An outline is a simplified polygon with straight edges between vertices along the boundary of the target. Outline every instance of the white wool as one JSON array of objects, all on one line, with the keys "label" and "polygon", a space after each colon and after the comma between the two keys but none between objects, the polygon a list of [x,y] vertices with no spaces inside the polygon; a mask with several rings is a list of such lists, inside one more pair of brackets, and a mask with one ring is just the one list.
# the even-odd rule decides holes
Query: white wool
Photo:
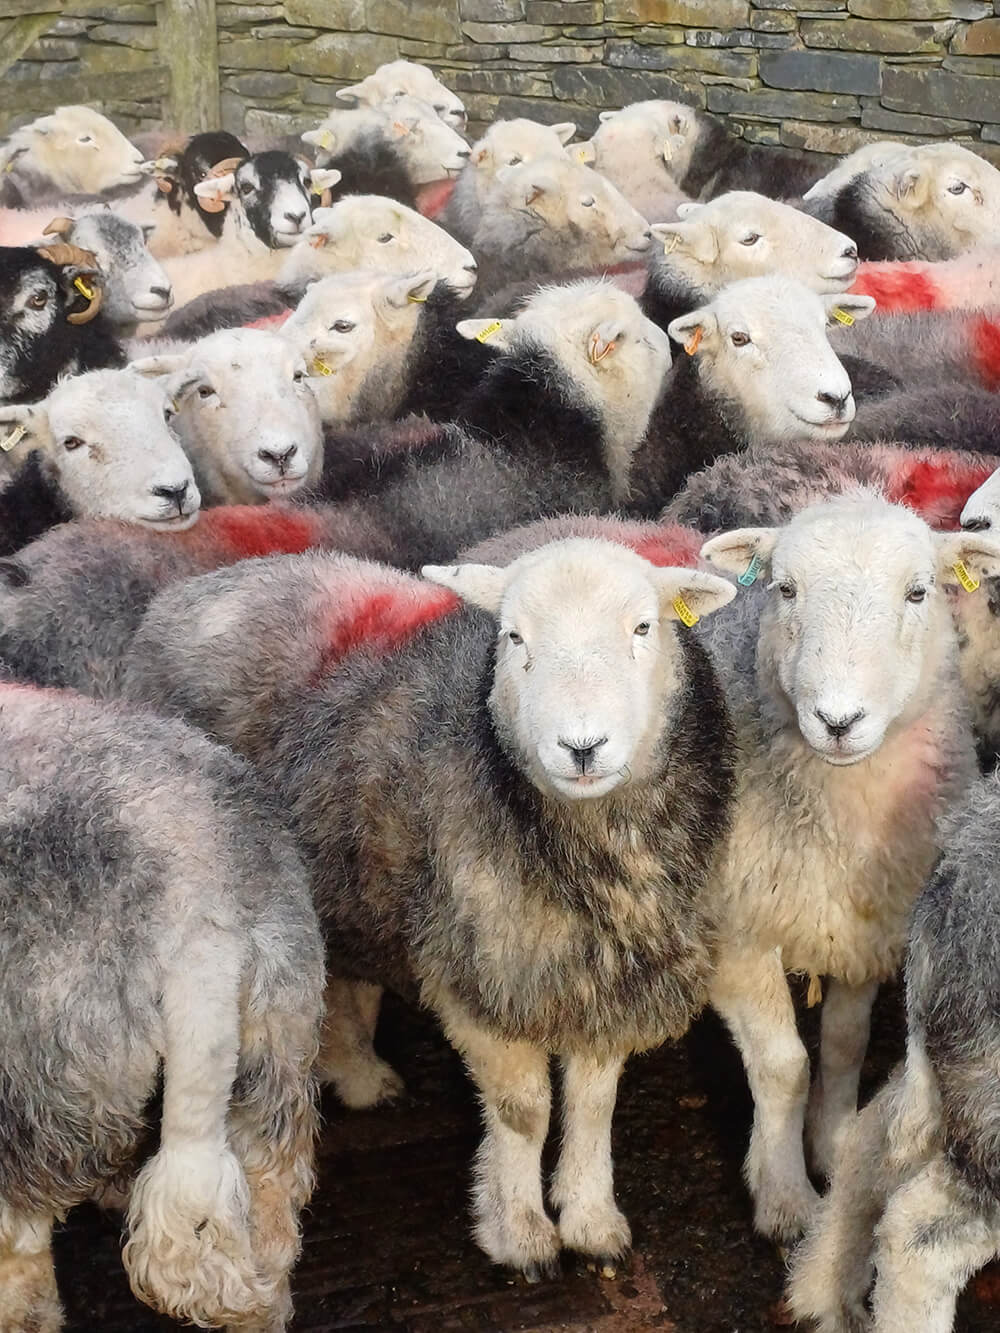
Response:
[{"label": "white wool", "polygon": [[651,222],[669,221],[678,216],[677,207],[688,199],[676,182],[674,152],[677,136],[671,127],[672,121],[668,103],[652,101],[634,104],[603,117],[598,129],[587,145],[573,145],[570,152],[607,177],[633,206]]},{"label": "white wool", "polygon": [[344,102],[378,107],[395,101],[400,97],[413,96],[431,105],[442,120],[460,130],[464,128],[466,119],[465,107],[460,98],[439,81],[429,68],[420,64],[400,59],[382,65],[359,83],[338,90],[336,96]]},{"label": "white wool", "polygon": [[913,151],[913,145],[895,141],[879,141],[861,147],[843,157],[836,167],[810,187],[803,196],[803,200],[810,202],[832,198],[857,175],[877,166],[881,166],[893,160],[906,158]]},{"label": "white wool", "polygon": [[0,173],[9,172],[16,181],[39,190],[96,193],[108,188],[140,180],[143,156],[106,116],[87,106],[64,106],[14,131],[0,146]]},{"label": "white wool", "polygon": [[468,161],[469,149],[465,140],[438,116],[431,104],[408,94],[378,108],[364,107],[353,110],[332,110],[316,129],[303,134],[303,140],[328,155],[343,152],[365,137],[376,133],[397,149],[405,164],[411,184],[417,186],[457,175]]},{"label": "white wool", "polygon": [[698,124],[695,111],[687,105],[663,99],[653,99],[629,105],[621,110],[602,111],[599,117],[601,126],[612,125],[617,121],[646,124],[658,137],[665,160],[669,156],[670,174],[675,181],[680,181],[691,167],[698,131]]},{"label": "white wool", "polygon": [[[544,158],[563,155],[573,159],[580,146],[566,147],[577,126],[569,122],[549,126],[524,118],[495,121],[472,147],[470,157],[457,182],[447,208],[447,221],[464,239],[473,236],[481,211],[494,189],[497,172],[506,167],[512,167]],[[586,160],[593,156],[587,151]]]}]

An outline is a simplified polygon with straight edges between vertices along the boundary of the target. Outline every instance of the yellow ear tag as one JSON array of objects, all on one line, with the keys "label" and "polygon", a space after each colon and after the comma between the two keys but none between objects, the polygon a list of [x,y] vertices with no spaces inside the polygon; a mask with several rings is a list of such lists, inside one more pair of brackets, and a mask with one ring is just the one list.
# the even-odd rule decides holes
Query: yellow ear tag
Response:
[{"label": "yellow ear tag", "polygon": [[670,254],[677,246],[680,242],[680,237],[677,233],[673,233],[664,240],[664,254]]},{"label": "yellow ear tag", "polygon": [[953,567],[955,572],[962,587],[968,592],[974,592],[980,587],[980,581],[972,576],[963,561],[958,561]]},{"label": "yellow ear tag", "polygon": [[412,295],[408,295],[408,302],[413,303],[421,304],[426,302],[427,298],[415,296],[411,294]]},{"label": "yellow ear tag", "polygon": [[331,151],[333,144],[333,139],[330,131],[324,131],[319,141],[319,145],[326,151]]},{"label": "yellow ear tag", "polygon": [[81,277],[77,277],[73,283],[74,288],[87,300],[93,300],[95,295],[95,291],[87,285]]},{"label": "yellow ear tag", "polygon": [[22,424],[18,424],[7,436],[0,441],[0,449],[4,452],[9,452],[14,449],[19,442],[27,433],[27,427]]},{"label": "yellow ear tag", "polygon": [[314,374],[318,374],[322,376],[329,376],[335,373],[333,369],[319,358],[315,358],[312,363],[312,370]]},{"label": "yellow ear tag", "polygon": [[692,356],[696,353],[702,341],[703,335],[703,329],[699,326],[689,340],[684,345],[684,350],[687,355]]},{"label": "yellow ear tag", "polygon": [[855,323],[855,317],[851,315],[847,312],[839,308],[835,307],[831,312],[833,318],[843,325],[849,327]]},{"label": "yellow ear tag", "polygon": [[678,617],[685,626],[692,627],[700,621],[700,616],[693,612],[681,595],[678,595],[673,601],[673,607]]},{"label": "yellow ear tag", "polygon": [[807,1007],[812,1008],[821,1003],[823,998],[822,983],[821,977],[817,974],[811,973],[809,977],[809,983],[806,1001]]},{"label": "yellow ear tag", "polygon": [[5,174],[13,171],[14,165],[14,158],[8,161],[4,168]]},{"label": "yellow ear tag", "polygon": [[488,325],[475,335],[475,340],[481,343],[485,343],[488,339],[496,334],[502,327],[502,322],[498,320]]},{"label": "yellow ear tag", "polygon": [[578,161],[582,164],[586,165],[588,161],[588,154],[585,148],[582,147],[577,150],[576,156]]},{"label": "yellow ear tag", "polygon": [[311,194],[320,197],[322,196],[326,187],[314,183],[311,186]]}]

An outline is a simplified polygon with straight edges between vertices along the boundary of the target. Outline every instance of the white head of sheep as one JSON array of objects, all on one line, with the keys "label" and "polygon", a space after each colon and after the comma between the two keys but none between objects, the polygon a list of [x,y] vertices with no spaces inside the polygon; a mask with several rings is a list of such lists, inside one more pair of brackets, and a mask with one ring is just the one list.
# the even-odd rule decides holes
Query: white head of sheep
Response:
[{"label": "white head of sheep", "polygon": [[[466,164],[470,151],[468,144],[453,128],[439,117],[428,103],[412,96],[404,96],[380,108],[331,112],[317,129],[303,133],[302,140],[328,154],[344,150],[366,130],[376,129],[395,145],[406,164],[408,176],[413,185],[425,184],[456,175]],[[361,121],[356,127],[351,124],[352,119]]]},{"label": "white head of sheep", "polygon": [[869,170],[866,179],[877,203],[902,221],[922,257],[940,260],[954,256],[978,245],[995,243],[1000,227],[1000,171],[975,153],[959,144],[944,142],[918,146],[902,157],[895,156]]},{"label": "white head of sheep", "polygon": [[293,344],[273,331],[229,328],[207,336],[182,353],[154,356],[133,363],[131,370],[143,375],[165,376],[166,393],[183,400],[174,425],[194,463],[206,500],[248,504],[290,494],[316,479],[322,464],[322,435],[319,412],[302,355]]},{"label": "white head of sheep", "polygon": [[702,549],[703,559],[742,576],[753,568],[769,581],[769,598],[761,618],[757,660],[774,725],[794,720],[804,740],[823,760],[836,765],[854,764],[873,754],[893,728],[906,725],[933,704],[932,691],[941,678],[940,665],[955,646],[945,585],[960,583],[960,570],[973,577],[1000,571],[1000,542],[968,533],[937,533],[911,511],[864,492],[835,498],[802,511],[784,528],[748,528],[713,537]]},{"label": "white head of sheep", "polygon": [[466,110],[460,98],[439,81],[429,68],[420,64],[400,59],[382,65],[359,83],[336,91],[337,98],[352,105],[382,106],[404,96],[413,96],[429,104],[443,121],[459,130],[464,130],[466,122]]},{"label": "white head of sheep", "polygon": [[626,125],[639,121],[649,126],[658,137],[661,145],[660,152],[673,178],[679,182],[690,169],[699,129],[696,114],[692,108],[684,104],[663,99],[651,99],[630,105],[618,110],[602,111],[599,116],[601,126],[612,125],[619,120]]},{"label": "white head of sheep", "polygon": [[875,304],[871,297],[852,295],[819,295],[792,278],[776,275],[742,280],[725,287],[706,305],[671,322],[668,334],[697,359],[698,378],[715,398],[739,404],[752,443],[775,443],[790,439],[839,439],[856,415],[850,379],[828,342],[827,328],[838,323],[850,324],[870,314]]},{"label": "white head of sheep", "polygon": [[97,370],[60,381],[41,404],[0,407],[0,447],[10,450],[12,460],[35,448],[42,454],[46,470],[56,478],[75,515],[119,519],[159,530],[188,529],[197,519],[201,499],[189,461],[170,427],[179,401],[162,386],[125,370]]},{"label": "white head of sheep", "polygon": [[875,143],[864,145],[842,158],[834,168],[806,191],[803,196],[804,202],[830,198],[858,174],[896,159],[905,158],[912,150],[912,145],[896,141],[879,141]]},{"label": "white head of sheep", "polygon": [[705,203],[681,203],[676,210],[681,221],[652,225],[653,237],[663,242],[667,265],[689,279],[697,287],[713,292],[728,282],[772,272],[786,273],[818,292],[839,292],[851,286],[858,268],[858,252],[855,243],[847,236],[792,207],[751,191],[732,191]]},{"label": "white head of sheep", "polygon": [[364,268],[404,274],[430,268],[460,294],[468,294],[476,283],[477,265],[472,253],[440,227],[395,200],[373,194],[343,197],[331,208],[318,208],[302,242],[295,247],[280,275],[280,282],[306,281],[332,273]]},{"label": "white head of sheep", "polygon": [[0,171],[11,169],[41,179],[60,191],[95,193],[119,185],[137,181],[141,178],[143,156],[106,116],[87,106],[65,106],[14,131],[0,148]]},{"label": "white head of sheep", "polygon": [[1000,468],[970,495],[962,510],[960,518],[961,527],[968,531],[980,531],[995,530],[1000,532]]},{"label": "white head of sheep", "polygon": [[[469,162],[481,182],[491,181],[500,169],[534,161],[538,159],[562,154],[576,131],[576,125],[571,122],[548,125],[522,118],[495,121],[472,147]],[[585,160],[590,161],[593,155],[588,153]]]},{"label": "white head of sheep", "polygon": [[665,719],[684,672],[678,669],[681,648],[671,624],[680,618],[676,602],[702,616],[730,602],[734,588],[725,580],[695,570],[655,567],[625,547],[595,539],[577,538],[554,543],[522,556],[507,567],[469,564],[452,567],[425,567],[422,574],[496,617],[499,629],[490,708],[501,739],[544,793],[569,801],[601,798],[628,781],[643,781],[654,767]]}]

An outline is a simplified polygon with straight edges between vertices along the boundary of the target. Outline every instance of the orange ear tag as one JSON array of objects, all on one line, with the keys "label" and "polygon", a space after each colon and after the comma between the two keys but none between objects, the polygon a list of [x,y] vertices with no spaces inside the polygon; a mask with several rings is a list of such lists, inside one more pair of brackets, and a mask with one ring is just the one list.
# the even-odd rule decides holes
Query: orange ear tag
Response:
[{"label": "orange ear tag", "polygon": [[593,364],[597,364],[616,348],[616,343],[612,341],[605,344],[603,351],[597,353],[598,340],[594,339],[591,343],[590,350],[590,359]]},{"label": "orange ear tag", "polygon": [[687,355],[692,356],[696,353],[702,341],[703,335],[703,330],[700,325],[695,331],[691,338],[684,345],[684,350]]}]

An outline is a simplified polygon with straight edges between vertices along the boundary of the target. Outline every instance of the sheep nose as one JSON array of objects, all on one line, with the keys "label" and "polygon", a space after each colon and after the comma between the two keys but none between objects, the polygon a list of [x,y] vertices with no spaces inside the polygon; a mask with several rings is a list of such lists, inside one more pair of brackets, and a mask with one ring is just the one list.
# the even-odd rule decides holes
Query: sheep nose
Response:
[{"label": "sheep nose", "polygon": [[839,739],[843,738],[854,724],[865,716],[864,710],[859,710],[853,715],[836,719],[831,717],[821,709],[816,708],[815,713],[825,726],[832,738]]},{"label": "sheep nose", "polygon": [[171,299],[172,290],[170,286],[155,286],[150,288],[150,294],[160,299],[166,303]]},{"label": "sheep nose", "polygon": [[978,532],[988,530],[992,527],[990,518],[983,516],[961,521],[961,529],[965,531]]},{"label": "sheep nose", "polygon": [[287,210],[284,215],[285,219],[290,222],[298,228],[300,228],[306,216],[306,211],[296,213]]},{"label": "sheep nose", "polygon": [[178,512],[183,514],[183,503],[187,493],[189,484],[186,480],[181,485],[172,487],[168,486],[154,486],[152,493],[157,497],[173,501],[176,505]]},{"label": "sheep nose", "polygon": [[478,272],[478,266],[477,262],[473,261],[463,266],[465,272],[466,271],[475,274]]},{"label": "sheep nose", "polygon": [[277,467],[280,473],[284,473],[288,464],[298,449],[294,443],[283,451],[271,450],[263,448],[258,450],[258,456],[262,461],[270,463]]},{"label": "sheep nose", "polygon": [[457,150],[456,156],[462,159],[467,160],[471,157],[471,149]]},{"label": "sheep nose", "polygon": [[852,244],[844,249],[841,256],[854,261],[858,260],[858,250],[856,245]]},{"label": "sheep nose", "polygon": [[846,407],[847,402],[851,395],[851,391],[849,389],[847,392],[839,396],[833,393],[824,391],[818,392],[816,396],[818,401],[832,408],[836,416],[842,415]]},{"label": "sheep nose", "polygon": [[571,740],[558,738],[558,745],[571,753],[576,768],[581,775],[586,775],[589,765],[592,769],[595,754],[608,740],[607,736],[595,739]]}]

